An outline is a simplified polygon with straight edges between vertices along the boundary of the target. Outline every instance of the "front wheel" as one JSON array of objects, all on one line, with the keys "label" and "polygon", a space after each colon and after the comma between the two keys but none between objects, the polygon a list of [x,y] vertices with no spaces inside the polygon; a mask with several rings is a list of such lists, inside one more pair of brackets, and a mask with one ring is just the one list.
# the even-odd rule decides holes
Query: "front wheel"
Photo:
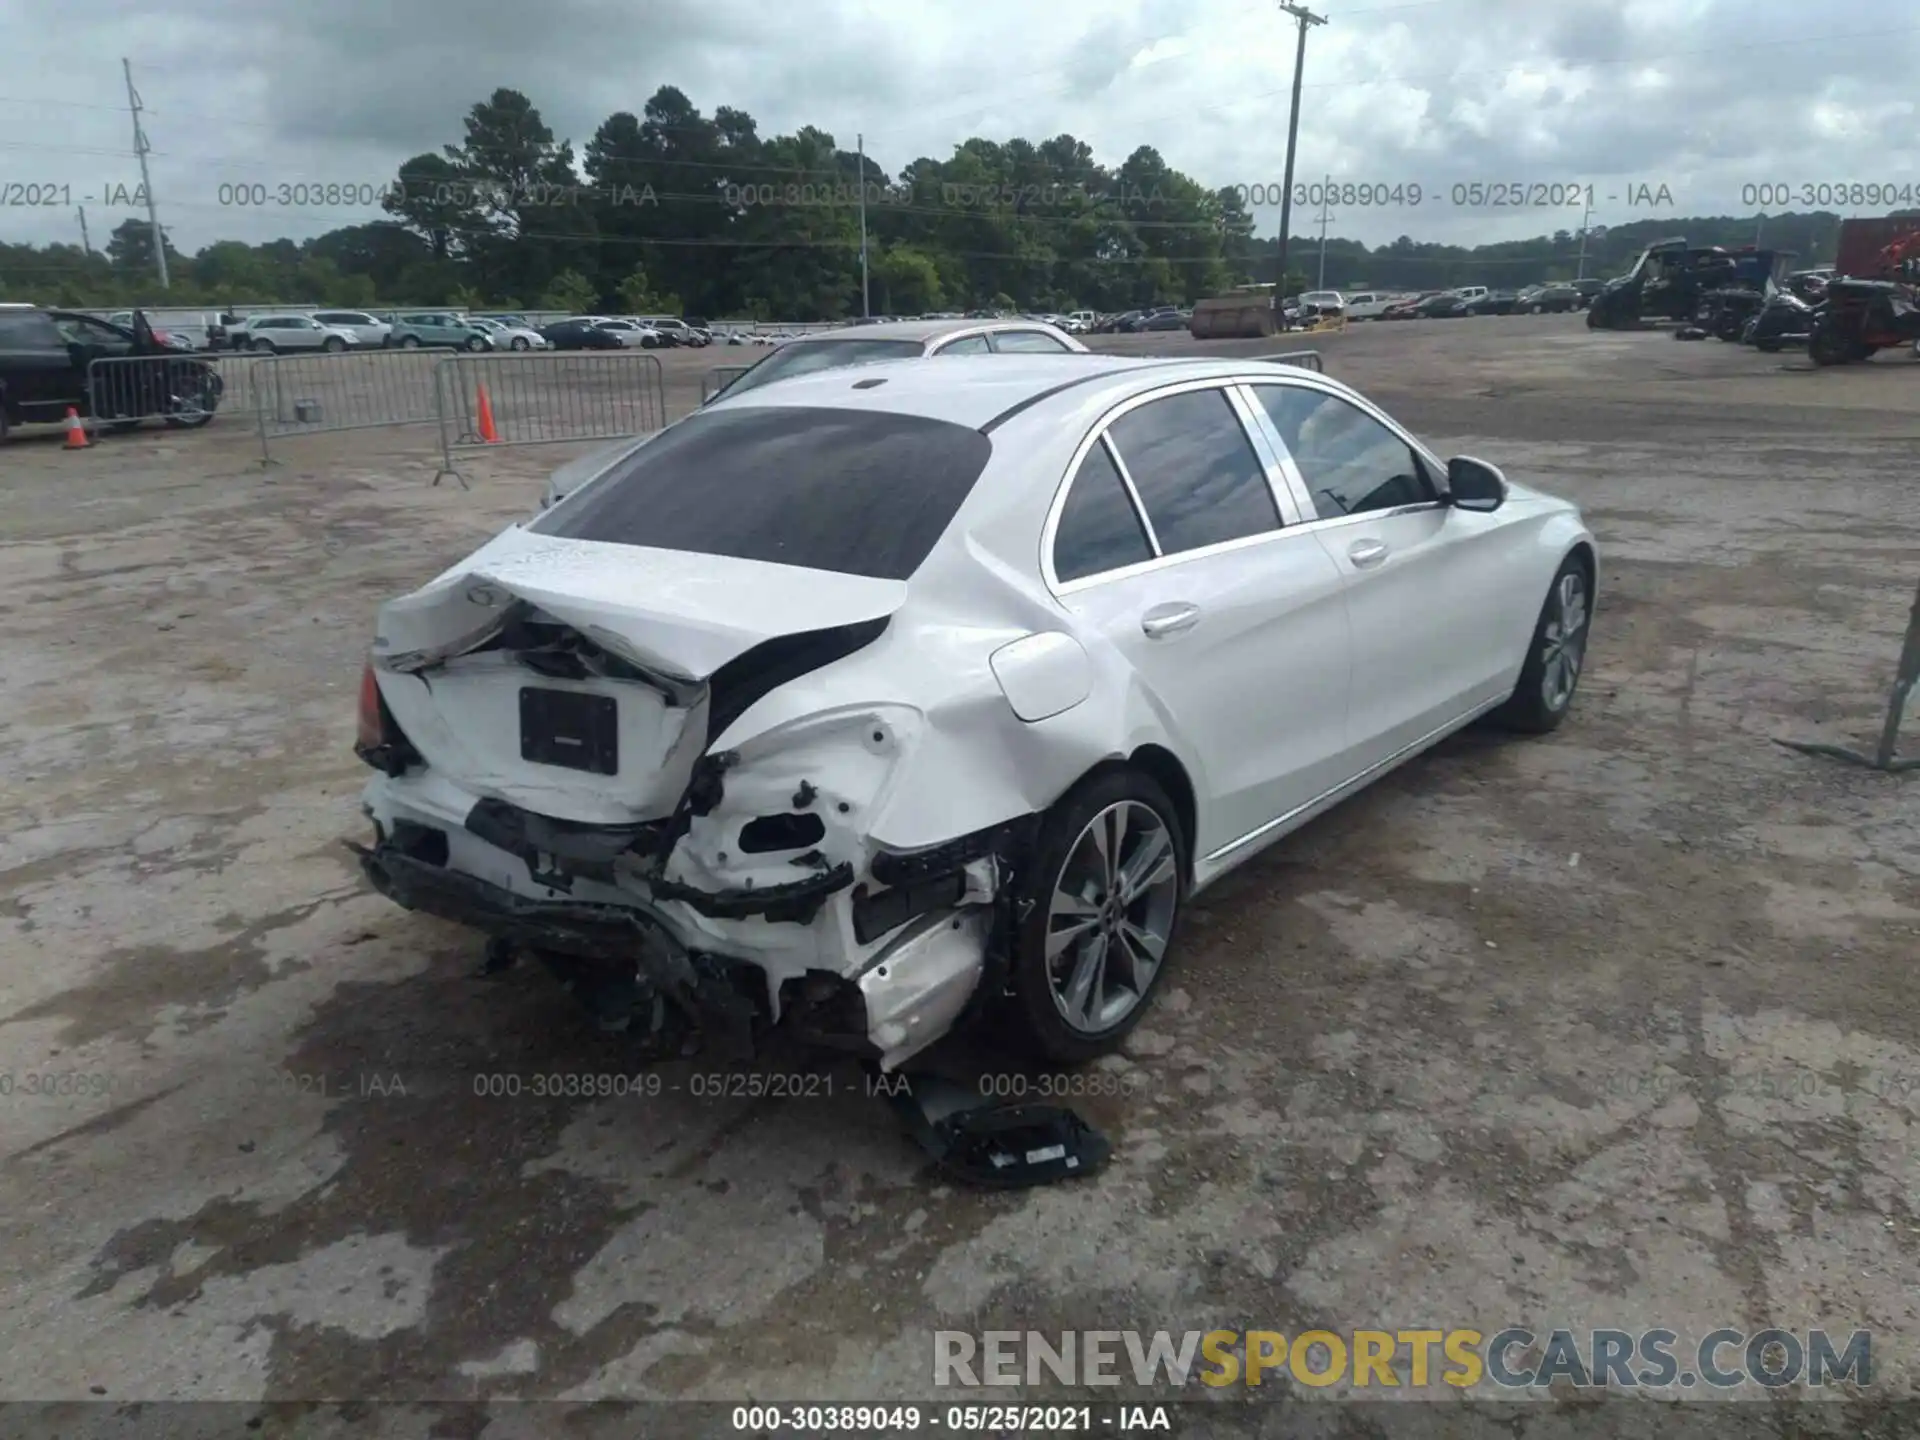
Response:
[{"label": "front wheel", "polygon": [[1591,579],[1582,561],[1570,555],[1557,570],[1540,615],[1513,695],[1491,715],[1495,722],[1520,733],[1544,734],[1558,727],[1569,711],[1583,666],[1591,622]]},{"label": "front wheel", "polygon": [[1586,319],[1587,327],[1591,330],[1598,330],[1604,328],[1604,319],[1601,311],[1591,307],[1587,311]]},{"label": "front wheel", "polygon": [[411,350],[420,348],[421,342],[417,336],[409,335],[401,340],[400,344],[402,348]]},{"label": "front wheel", "polygon": [[478,352],[487,347],[487,342],[479,337],[472,337],[465,344],[464,348],[470,352]]},{"label": "front wheel", "polygon": [[525,351],[530,348],[528,340],[523,337],[516,337],[511,342],[510,348],[515,351]]},{"label": "front wheel", "polygon": [[347,348],[346,343],[338,337],[330,337],[324,342],[323,349],[329,353],[341,353]]},{"label": "front wheel", "polygon": [[1021,1047],[1042,1060],[1077,1065],[1114,1051],[1142,1017],[1168,963],[1186,893],[1188,844],[1176,808],[1153,778],[1135,770],[1112,770],[1083,782],[1055,805],[1044,820],[1021,885],[1027,908],[1016,935],[1011,971],[1013,1017]]}]

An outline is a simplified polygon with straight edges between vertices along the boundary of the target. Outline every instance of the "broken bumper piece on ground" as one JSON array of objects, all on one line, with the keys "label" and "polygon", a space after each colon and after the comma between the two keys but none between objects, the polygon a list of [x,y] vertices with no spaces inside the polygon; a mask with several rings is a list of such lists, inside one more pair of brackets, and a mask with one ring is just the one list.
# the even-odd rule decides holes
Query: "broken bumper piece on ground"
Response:
[{"label": "broken bumper piece on ground", "polygon": [[1111,1156],[1110,1143],[1069,1108],[1047,1105],[1009,1105],[983,1100],[978,1092],[942,1077],[926,1074],[903,1074],[893,1084],[879,1083],[914,1138],[945,1175],[961,1183],[988,1188],[1020,1188],[1093,1175],[1103,1168]]}]

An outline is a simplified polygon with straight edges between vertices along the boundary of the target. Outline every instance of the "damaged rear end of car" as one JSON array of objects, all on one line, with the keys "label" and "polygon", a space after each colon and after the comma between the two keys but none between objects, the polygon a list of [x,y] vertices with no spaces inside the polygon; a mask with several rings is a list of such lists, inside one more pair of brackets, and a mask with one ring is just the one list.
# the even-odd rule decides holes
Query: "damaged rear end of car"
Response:
[{"label": "damaged rear end of car", "polygon": [[[490,960],[533,955],[568,983],[604,1028],[637,1033],[656,1053],[751,1059],[774,1030],[893,1069],[952,1028],[983,995],[1012,870],[1033,822],[1017,786],[997,793],[956,773],[953,734],[992,732],[966,699],[943,711],[936,687],[894,683],[901,650],[928,651],[898,632],[912,577],[989,461],[991,442],[959,424],[891,413],[767,408],[696,416],[625,458],[617,472],[495,540],[420,590],[383,607],[361,688],[357,754],[377,772],[362,796],[374,839],[356,850],[372,885],[402,906],[469,925],[491,936]],[[960,833],[928,828],[949,809]]]}]

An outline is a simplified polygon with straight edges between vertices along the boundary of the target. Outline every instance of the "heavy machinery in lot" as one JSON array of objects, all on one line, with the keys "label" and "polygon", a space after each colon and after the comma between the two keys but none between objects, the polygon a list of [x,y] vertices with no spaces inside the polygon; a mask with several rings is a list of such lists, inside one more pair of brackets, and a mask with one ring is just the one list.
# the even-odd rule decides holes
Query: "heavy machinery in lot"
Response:
[{"label": "heavy machinery in lot", "polygon": [[1912,287],[1894,281],[1841,278],[1831,282],[1808,340],[1809,356],[1816,365],[1834,365],[1869,359],[1877,350],[1920,344],[1920,307]]},{"label": "heavy machinery in lot", "polygon": [[1868,359],[1879,350],[1912,344],[1920,355],[1920,299],[1916,299],[1916,283],[1920,281],[1920,225],[1913,225],[1877,250],[1869,263],[1857,266],[1872,273],[1862,277],[1845,270],[1828,282],[1808,342],[1809,356],[1816,365],[1833,365]]},{"label": "heavy machinery in lot", "polygon": [[1629,329],[1651,319],[1697,322],[1703,302],[1710,293],[1737,290],[1761,293],[1776,266],[1776,252],[1747,247],[1735,251],[1721,246],[1691,247],[1683,236],[1656,241],[1644,249],[1628,273],[1606,283],[1588,306],[1587,322],[1589,329]]}]

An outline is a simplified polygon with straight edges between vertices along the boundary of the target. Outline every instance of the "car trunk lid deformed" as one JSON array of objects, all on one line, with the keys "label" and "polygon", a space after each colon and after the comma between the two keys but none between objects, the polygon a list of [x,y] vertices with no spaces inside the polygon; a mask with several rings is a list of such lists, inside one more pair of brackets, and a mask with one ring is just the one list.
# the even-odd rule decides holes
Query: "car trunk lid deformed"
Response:
[{"label": "car trunk lid deformed", "polygon": [[480,794],[550,817],[589,824],[626,824],[667,818],[689,786],[698,759],[748,704],[775,686],[870,643],[906,598],[906,583],[755,560],[536,534],[513,529],[428,586],[383,608],[371,657],[381,697],[410,743],[432,769]]}]

